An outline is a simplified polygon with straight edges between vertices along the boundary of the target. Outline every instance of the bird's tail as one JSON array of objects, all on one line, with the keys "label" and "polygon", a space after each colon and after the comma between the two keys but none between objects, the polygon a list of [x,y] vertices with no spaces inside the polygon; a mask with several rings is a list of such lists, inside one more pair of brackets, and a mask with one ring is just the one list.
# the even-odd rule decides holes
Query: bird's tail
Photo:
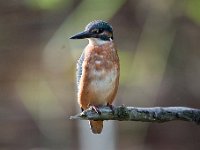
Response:
[{"label": "bird's tail", "polygon": [[93,133],[96,134],[100,134],[102,132],[103,126],[103,121],[95,121],[91,120],[90,122],[89,120],[90,127]]}]

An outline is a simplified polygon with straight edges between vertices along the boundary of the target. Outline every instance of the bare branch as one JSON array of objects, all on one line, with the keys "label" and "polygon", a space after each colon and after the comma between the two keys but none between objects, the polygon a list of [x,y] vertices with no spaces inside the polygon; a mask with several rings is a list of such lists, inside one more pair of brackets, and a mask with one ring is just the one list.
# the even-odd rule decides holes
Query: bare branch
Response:
[{"label": "bare branch", "polygon": [[113,110],[109,109],[111,108],[107,106],[100,106],[99,109],[101,113],[100,115],[97,113],[91,108],[88,109],[79,114],[70,117],[70,119],[92,120],[111,120],[128,121],[132,121],[153,122],[160,122],[158,123],[176,120],[179,120],[193,122],[200,124],[200,109],[197,109],[185,107],[153,107],[149,108],[133,107],[127,107],[123,106],[113,107]]}]

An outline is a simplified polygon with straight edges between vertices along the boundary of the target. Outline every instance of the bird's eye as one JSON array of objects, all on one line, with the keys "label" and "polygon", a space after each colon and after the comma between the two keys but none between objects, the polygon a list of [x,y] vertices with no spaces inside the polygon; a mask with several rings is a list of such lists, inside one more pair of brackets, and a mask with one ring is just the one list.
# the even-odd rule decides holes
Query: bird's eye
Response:
[{"label": "bird's eye", "polygon": [[92,30],[93,33],[98,34],[99,33],[99,29],[96,29]]},{"label": "bird's eye", "polygon": [[92,33],[98,34],[103,32],[103,29],[99,28],[101,29],[96,29],[92,30]]},{"label": "bird's eye", "polygon": [[99,29],[99,33],[102,33],[103,31],[103,29]]}]

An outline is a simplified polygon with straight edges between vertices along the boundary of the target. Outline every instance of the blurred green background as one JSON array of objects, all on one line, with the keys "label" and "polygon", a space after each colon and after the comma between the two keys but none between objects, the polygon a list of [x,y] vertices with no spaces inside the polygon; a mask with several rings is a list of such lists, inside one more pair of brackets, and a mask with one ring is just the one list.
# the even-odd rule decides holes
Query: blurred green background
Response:
[{"label": "blurred green background", "polygon": [[[84,0],[0,0],[0,36],[0,149],[5,150],[35,150],[70,149],[75,150],[81,149],[80,142],[78,121],[67,121],[66,117],[77,113],[75,74],[76,62],[88,40],[83,40],[75,41],[69,40],[70,36],[84,29],[85,25],[91,21],[97,19],[105,20],[112,24],[114,32],[115,43],[118,47],[121,66],[120,86],[115,104],[118,105],[124,104],[134,106],[148,107],[157,106],[184,106],[200,108],[200,0],[194,0]],[[123,149],[130,150],[134,149],[141,150],[158,150],[179,149],[183,150],[194,149],[199,149],[200,145],[200,127],[194,124],[185,122],[173,122],[161,124],[144,123],[136,122],[119,122],[115,121],[115,146],[117,150]]]}]

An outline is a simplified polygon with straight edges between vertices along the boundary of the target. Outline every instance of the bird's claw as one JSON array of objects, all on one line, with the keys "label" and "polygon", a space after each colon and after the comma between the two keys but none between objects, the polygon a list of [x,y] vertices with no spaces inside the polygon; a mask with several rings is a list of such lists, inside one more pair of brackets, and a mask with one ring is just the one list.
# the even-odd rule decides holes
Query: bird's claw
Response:
[{"label": "bird's claw", "polygon": [[111,104],[107,103],[107,106],[112,110],[112,114],[114,114],[114,106]]},{"label": "bird's claw", "polygon": [[91,105],[93,106],[91,106],[92,110],[94,110],[97,114],[101,115],[101,111],[99,110],[98,106]]}]

